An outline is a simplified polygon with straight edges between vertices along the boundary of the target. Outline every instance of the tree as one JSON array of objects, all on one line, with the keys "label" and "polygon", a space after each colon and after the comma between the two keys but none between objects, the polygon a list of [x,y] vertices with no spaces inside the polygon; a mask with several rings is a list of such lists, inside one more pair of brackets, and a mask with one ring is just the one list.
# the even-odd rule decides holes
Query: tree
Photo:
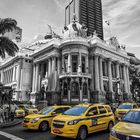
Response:
[{"label": "tree", "polygon": [[3,58],[5,58],[5,55],[6,53],[11,56],[15,56],[15,53],[18,52],[19,49],[17,45],[12,41],[8,38],[4,36],[4,33],[7,32],[12,31],[15,27],[16,29],[17,24],[16,20],[10,18],[6,18],[4,19],[0,19],[0,35],[1,33],[0,40],[0,56]]}]

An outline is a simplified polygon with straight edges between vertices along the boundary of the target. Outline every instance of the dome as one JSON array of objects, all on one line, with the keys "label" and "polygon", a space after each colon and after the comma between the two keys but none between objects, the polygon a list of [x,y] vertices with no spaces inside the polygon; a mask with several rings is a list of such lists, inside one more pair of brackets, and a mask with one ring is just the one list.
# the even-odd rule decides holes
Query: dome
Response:
[{"label": "dome", "polygon": [[87,36],[87,29],[85,25],[83,23],[82,25],[77,21],[75,20],[67,26],[64,27],[64,38],[68,38],[81,37],[86,38]]}]

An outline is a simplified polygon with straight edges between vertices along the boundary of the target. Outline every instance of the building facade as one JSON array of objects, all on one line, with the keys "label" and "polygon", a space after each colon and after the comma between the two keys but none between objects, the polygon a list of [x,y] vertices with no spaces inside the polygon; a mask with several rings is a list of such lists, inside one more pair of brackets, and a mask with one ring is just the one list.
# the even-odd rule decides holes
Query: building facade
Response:
[{"label": "building facade", "polygon": [[20,54],[13,58],[10,58],[2,63],[1,62],[0,69],[0,82],[5,86],[12,87],[13,92],[12,99],[13,100],[25,101],[30,100],[29,93],[31,92],[32,80],[32,59],[30,57],[26,56]]},{"label": "building facade", "polygon": [[100,39],[95,31],[91,37],[87,36],[87,31],[84,25],[79,24],[74,18],[73,22],[64,28],[64,32],[63,37],[51,36],[50,33],[48,37],[46,34],[46,39],[35,42],[25,48],[24,55],[20,54],[13,58],[2,63],[0,67],[0,78],[2,83],[6,86],[10,86],[14,89],[13,100],[29,100],[35,103],[42,101],[47,100],[49,104],[76,104],[80,102],[104,103],[121,102],[131,98],[129,76],[129,58],[126,51],[124,46],[119,45],[118,40],[114,37],[107,41],[104,41]]},{"label": "building facade", "polygon": [[131,98],[130,87],[128,70],[129,64],[129,57],[128,57],[124,47],[119,45],[115,37],[111,38],[107,43],[99,38],[96,32],[92,33],[95,35],[88,37],[86,35],[86,29],[80,24],[74,20],[65,29],[63,38],[59,39],[57,38],[47,39],[37,43],[29,47],[31,49],[36,49],[32,55],[33,63],[33,75],[32,84],[31,101],[34,102],[37,100],[48,100],[50,104],[58,103],[65,104],[75,104],[81,102],[98,102],[102,103],[123,101],[129,98]]},{"label": "building facade", "polygon": [[97,34],[98,32],[98,37],[102,39],[102,41],[104,37],[103,36],[103,29],[102,12],[102,4],[101,0],[73,0],[66,6],[65,11],[65,24],[67,25],[71,23],[73,19],[73,14],[75,14],[78,19],[79,23],[84,24],[87,28],[87,35],[89,36],[96,30]]}]

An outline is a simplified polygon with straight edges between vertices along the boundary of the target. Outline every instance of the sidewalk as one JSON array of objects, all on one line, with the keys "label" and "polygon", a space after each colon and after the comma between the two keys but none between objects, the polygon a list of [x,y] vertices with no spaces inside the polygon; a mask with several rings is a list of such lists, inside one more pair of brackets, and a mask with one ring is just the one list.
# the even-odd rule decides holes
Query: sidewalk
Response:
[{"label": "sidewalk", "polygon": [[20,119],[15,119],[14,121],[2,124],[0,124],[0,128],[3,128],[17,125],[21,123],[23,121]]}]

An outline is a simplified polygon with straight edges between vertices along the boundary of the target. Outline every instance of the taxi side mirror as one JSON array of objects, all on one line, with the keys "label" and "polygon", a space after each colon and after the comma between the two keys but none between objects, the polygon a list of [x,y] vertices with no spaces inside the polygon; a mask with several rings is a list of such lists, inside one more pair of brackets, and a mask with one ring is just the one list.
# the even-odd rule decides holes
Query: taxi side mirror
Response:
[{"label": "taxi side mirror", "polygon": [[94,114],[94,112],[90,112],[86,115],[89,116],[93,116]]},{"label": "taxi side mirror", "polygon": [[56,112],[52,112],[51,115],[53,116],[57,114]]}]

